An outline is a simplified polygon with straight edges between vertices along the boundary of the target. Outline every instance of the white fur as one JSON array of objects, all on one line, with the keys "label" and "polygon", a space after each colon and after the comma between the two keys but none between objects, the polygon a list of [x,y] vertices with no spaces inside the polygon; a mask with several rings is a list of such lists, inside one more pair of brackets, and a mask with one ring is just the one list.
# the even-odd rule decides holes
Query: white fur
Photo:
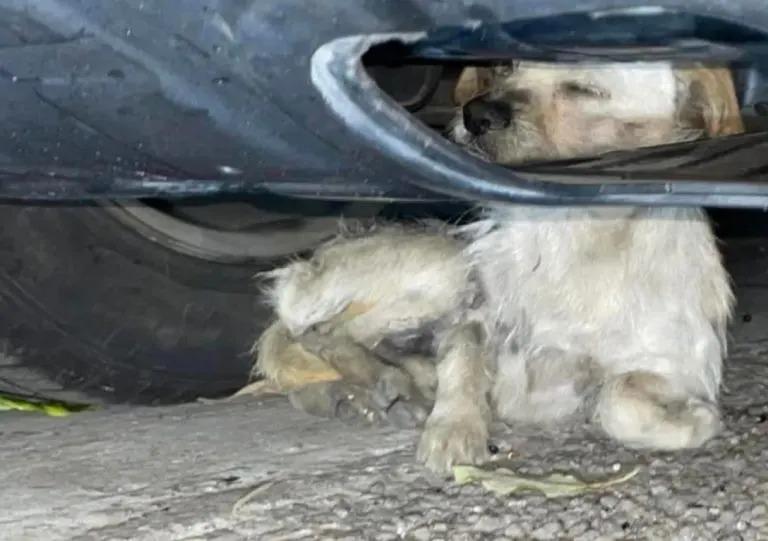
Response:
[{"label": "white fur", "polygon": [[[689,396],[715,402],[720,382],[721,360],[724,349],[724,330],[732,297],[707,220],[698,209],[658,208],[636,209],[631,218],[610,216],[610,208],[602,211],[567,208],[508,207],[490,210],[488,219],[496,228],[475,238],[469,248],[474,267],[479,270],[486,291],[489,327],[494,328],[499,376],[493,392],[499,415],[506,420],[539,419],[546,415],[559,418],[581,402],[567,385],[580,370],[599,371],[605,379],[631,372],[648,372],[663,375],[672,386]],[[530,388],[531,371],[549,371],[542,385]],[[556,373],[567,373],[570,377],[555,378]],[[545,362],[540,368],[530,363]]]},{"label": "white fur", "polygon": [[338,239],[319,248],[310,261],[298,261],[271,273],[275,281],[269,296],[279,319],[294,336],[300,336],[310,328],[337,317],[354,304],[355,317],[345,322],[347,332],[353,340],[373,349],[384,336],[415,328],[451,314],[451,320],[457,320],[463,311],[462,302],[475,294],[467,278],[470,271],[462,254],[463,244],[445,234],[388,227],[373,234]]},{"label": "white fur", "polygon": [[[439,321],[444,325],[438,336],[437,398],[419,445],[419,456],[429,467],[442,472],[455,463],[483,461],[491,410],[504,421],[545,423],[561,420],[588,405],[605,432],[630,446],[674,449],[702,444],[720,428],[717,401],[725,343],[725,328],[733,299],[711,229],[701,209],[670,208],[579,208],[500,206],[488,208],[482,220],[455,233],[465,239],[464,245],[446,234],[387,230],[352,240],[341,240],[319,250],[313,258],[278,271],[272,297],[279,317],[297,339],[309,328],[332,320],[357,342],[371,348],[388,335]],[[664,64],[647,64],[634,71],[625,65],[545,69],[539,65],[520,65],[515,73],[498,75],[491,92],[503,97],[509,87],[531,91],[531,98],[508,128],[469,142],[459,126],[455,135],[493,161],[507,162],[546,156],[574,156],[603,150],[685,140],[693,133],[676,118],[686,94],[671,68]],[[603,99],[562,96],[559,85],[565,80],[600,86]],[[475,283],[480,284],[482,303],[477,307]],[[351,317],[337,318],[355,306]]]}]

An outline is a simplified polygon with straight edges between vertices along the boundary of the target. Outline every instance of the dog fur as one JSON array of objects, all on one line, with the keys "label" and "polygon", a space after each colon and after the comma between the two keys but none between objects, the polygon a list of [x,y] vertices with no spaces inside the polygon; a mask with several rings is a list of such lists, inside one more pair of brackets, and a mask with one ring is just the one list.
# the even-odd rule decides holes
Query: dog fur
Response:
[{"label": "dog fur", "polygon": [[[343,236],[318,250],[310,260],[297,261],[270,274],[274,281],[269,295],[279,319],[262,337],[255,369],[278,383],[295,367],[321,367],[322,377],[286,384],[296,405],[314,413],[338,416],[340,408],[368,418],[383,417],[414,425],[426,420],[418,448],[419,458],[431,469],[442,473],[456,463],[477,463],[487,459],[488,428],[493,415],[509,423],[553,423],[585,411],[611,436],[629,446],[672,450],[700,445],[715,434],[721,425],[717,404],[732,294],[709,223],[700,208],[576,208],[491,205],[477,222],[461,228],[417,229],[390,226],[361,234]],[[473,76],[485,98],[509,103],[513,111],[511,123],[473,136],[457,116],[451,138],[486,159],[503,164],[591,155],[613,150],[676,142],[740,131],[729,75],[707,69],[679,70],[665,63],[557,66],[523,62],[514,66],[477,70]],[[475,98],[464,87],[462,101]]]}]

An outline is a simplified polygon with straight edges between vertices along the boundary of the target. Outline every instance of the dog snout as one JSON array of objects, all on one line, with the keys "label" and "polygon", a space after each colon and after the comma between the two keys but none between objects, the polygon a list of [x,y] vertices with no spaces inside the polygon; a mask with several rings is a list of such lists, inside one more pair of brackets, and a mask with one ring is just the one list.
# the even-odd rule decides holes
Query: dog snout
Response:
[{"label": "dog snout", "polygon": [[463,108],[463,121],[466,129],[473,135],[482,135],[490,130],[503,129],[510,125],[512,118],[512,108],[509,104],[502,101],[489,99],[485,96],[480,96],[466,103]]}]

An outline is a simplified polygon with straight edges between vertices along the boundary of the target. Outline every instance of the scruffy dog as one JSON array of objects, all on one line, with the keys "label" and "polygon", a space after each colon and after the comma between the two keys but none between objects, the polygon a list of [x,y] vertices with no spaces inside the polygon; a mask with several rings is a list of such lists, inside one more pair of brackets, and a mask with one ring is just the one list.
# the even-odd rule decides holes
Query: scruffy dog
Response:
[{"label": "scruffy dog", "polygon": [[[511,206],[487,207],[481,220],[461,228],[413,228],[393,226],[341,237],[317,250],[313,257],[274,271],[270,295],[278,318],[258,342],[257,371],[289,393],[295,405],[316,414],[386,417],[399,424],[425,424],[418,449],[419,458],[432,470],[443,472],[456,463],[478,463],[486,459],[489,424],[493,415],[509,423],[551,423],[585,411],[606,433],[629,446],[670,450],[698,446],[718,432],[720,419],[717,403],[732,295],[709,223],[700,209],[688,208],[574,208]],[[474,76],[487,82],[464,104],[451,137],[474,153],[503,164],[587,155],[741,131],[728,71],[715,69],[676,69],[665,63],[556,66],[522,62],[511,67],[476,70]]]}]

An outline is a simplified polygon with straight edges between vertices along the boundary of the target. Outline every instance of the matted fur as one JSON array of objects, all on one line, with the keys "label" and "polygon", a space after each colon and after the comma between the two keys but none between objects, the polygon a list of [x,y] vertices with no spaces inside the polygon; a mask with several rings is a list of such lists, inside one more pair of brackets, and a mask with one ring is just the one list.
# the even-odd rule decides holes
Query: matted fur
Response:
[{"label": "matted fur", "polygon": [[[559,208],[520,206],[488,207],[480,221],[456,231],[429,232],[394,229],[337,241],[318,250],[312,258],[276,271],[271,297],[280,321],[298,343],[309,333],[340,337],[374,352],[387,340],[430,330],[436,366],[437,395],[419,444],[419,456],[432,470],[443,471],[456,463],[479,462],[487,458],[486,442],[491,414],[509,422],[547,423],[562,420],[586,407],[607,433],[630,446],[672,449],[695,446],[709,439],[720,427],[717,400],[732,296],[711,229],[702,210],[677,208]],[[452,137],[488,160],[513,164],[530,159],[571,157],[734,132],[739,126],[732,119],[732,85],[692,84],[704,75],[676,70],[664,63],[564,67],[521,63],[512,70],[501,68],[483,74],[490,97],[514,105],[514,121],[507,127],[472,137],[457,116]],[[259,351],[258,364],[268,378],[271,374],[270,350]],[[337,360],[332,369],[344,372]]]}]

